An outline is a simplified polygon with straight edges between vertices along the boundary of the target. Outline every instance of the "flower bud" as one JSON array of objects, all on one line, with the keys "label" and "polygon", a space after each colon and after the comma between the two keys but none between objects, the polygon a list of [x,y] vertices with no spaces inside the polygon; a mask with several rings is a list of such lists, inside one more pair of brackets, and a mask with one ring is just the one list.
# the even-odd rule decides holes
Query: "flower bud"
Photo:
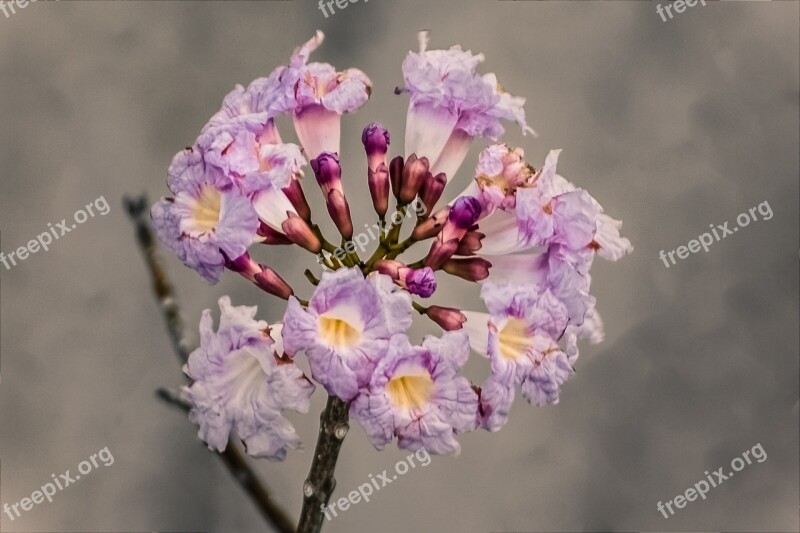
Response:
[{"label": "flower bud", "polygon": [[338,154],[329,152],[323,152],[315,159],[311,160],[311,165],[318,183],[322,190],[324,197],[328,197],[331,190],[337,190],[342,191],[341,178],[341,168]]},{"label": "flower bud", "polygon": [[486,235],[476,230],[469,230],[460,241],[455,255],[466,256],[474,255],[482,246],[481,241]]},{"label": "flower bud", "polygon": [[314,254],[319,254],[322,248],[321,243],[318,238],[313,232],[307,222],[294,213],[288,212],[286,220],[282,223],[281,228],[288,238],[294,243],[300,246]]},{"label": "flower bud", "polygon": [[291,240],[287,238],[284,234],[274,229],[265,223],[260,221],[260,225],[257,231],[258,234],[264,244],[273,245],[286,245],[293,244]]},{"label": "flower bud", "polygon": [[447,178],[444,173],[440,173],[435,176],[429,176],[421,186],[419,195],[426,208],[426,212],[428,213],[432,212],[436,204],[439,200],[447,183]]},{"label": "flower bud", "polygon": [[476,198],[469,196],[462,196],[455,200],[449,213],[447,221],[441,233],[440,238],[445,241],[453,239],[460,240],[466,233],[478,220],[482,212],[482,207],[480,201]]},{"label": "flower bud", "polygon": [[348,241],[352,240],[353,232],[353,227],[349,205],[342,192],[338,190],[331,190],[328,195],[327,200],[327,207],[330,216],[342,236]]},{"label": "flower bud", "polygon": [[449,215],[450,207],[447,206],[435,213],[412,231],[411,237],[413,241],[421,241],[435,236],[440,233]]},{"label": "flower bud", "polygon": [[452,331],[462,329],[464,323],[467,319],[465,315],[460,311],[454,308],[444,307],[434,305],[427,308],[426,315],[441,327],[444,331]]},{"label": "flower bud", "polygon": [[426,157],[418,158],[413,153],[406,161],[403,169],[402,180],[400,185],[399,202],[404,205],[409,203],[414,200],[423,184],[429,179],[431,175],[429,171],[429,162]]},{"label": "flower bud", "polygon": [[425,298],[430,297],[436,290],[437,284],[434,272],[431,268],[427,267],[420,269],[406,269],[404,284],[409,293]]},{"label": "flower bud", "polygon": [[368,182],[371,196],[373,203],[374,209],[381,219],[384,219],[385,215],[388,210],[389,180],[389,170],[385,163],[381,163],[375,172],[371,169],[368,170]]},{"label": "flower bud", "polygon": [[277,274],[274,270],[264,265],[260,265],[261,272],[255,275],[254,282],[258,287],[267,292],[285,300],[294,294],[293,290],[284,279]]},{"label": "flower bud", "polygon": [[450,259],[442,263],[442,270],[450,274],[472,282],[481,281],[485,279],[489,276],[489,270],[492,264],[485,259],[478,257]]},{"label": "flower bud", "polygon": [[225,256],[225,265],[228,269],[241,275],[252,282],[256,275],[261,272],[259,265],[254,262],[248,252],[246,252],[232,261]]},{"label": "flower bud", "polygon": [[311,220],[311,210],[305,196],[302,188],[298,179],[293,178],[288,186],[282,189],[283,192],[293,205],[299,216],[308,222]]},{"label": "flower bud", "polygon": [[375,271],[388,276],[397,281],[400,279],[400,268],[406,268],[405,264],[396,260],[383,259],[376,262],[374,266]]},{"label": "flower bud", "polygon": [[395,197],[399,201],[403,173],[404,165],[404,160],[402,156],[397,156],[391,160],[389,167],[391,184],[392,191]]},{"label": "flower bud", "polygon": [[388,147],[390,143],[390,136],[388,131],[381,123],[373,122],[366,127],[362,133],[362,140],[368,159],[368,166],[370,170],[375,171],[382,165],[387,165],[387,157]]},{"label": "flower bud", "polygon": [[434,270],[438,270],[455,252],[458,247],[459,242],[457,239],[453,239],[443,242],[441,233],[433,243],[429,252],[424,261],[425,266],[432,268]]}]

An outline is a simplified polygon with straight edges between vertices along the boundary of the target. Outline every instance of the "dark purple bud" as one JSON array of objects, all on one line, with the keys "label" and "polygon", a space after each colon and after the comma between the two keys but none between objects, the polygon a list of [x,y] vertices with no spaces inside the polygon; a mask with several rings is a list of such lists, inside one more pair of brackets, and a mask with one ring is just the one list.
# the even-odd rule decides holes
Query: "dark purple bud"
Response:
[{"label": "dark purple bud", "polygon": [[454,308],[444,307],[434,305],[429,307],[426,312],[426,315],[441,327],[444,331],[452,331],[462,329],[464,323],[467,319],[465,315],[459,310]]},{"label": "dark purple bud", "polygon": [[412,231],[411,237],[413,241],[421,241],[438,235],[441,231],[448,218],[450,207],[447,206],[435,213]]},{"label": "dark purple bud", "polygon": [[482,246],[481,241],[486,235],[476,230],[470,230],[464,235],[459,244],[456,255],[463,256],[467,256],[472,255],[478,251]]},{"label": "dark purple bud", "polygon": [[436,290],[437,284],[434,272],[431,268],[426,267],[421,269],[408,269],[405,278],[405,285],[409,293],[425,298],[430,297]]},{"label": "dark purple bud", "polygon": [[352,239],[353,233],[353,227],[349,205],[345,197],[340,190],[331,190],[327,197],[327,208],[330,216],[342,236],[348,241]]},{"label": "dark purple bud", "polygon": [[330,152],[323,152],[315,159],[311,160],[311,165],[318,183],[322,189],[324,196],[328,197],[330,190],[337,189],[341,191],[341,168],[338,154]]},{"label": "dark purple bud", "polygon": [[300,246],[314,254],[319,254],[322,248],[321,243],[318,238],[313,232],[308,223],[296,214],[288,211],[287,218],[282,224],[282,229],[288,238],[294,243]]},{"label": "dark purple bud", "polygon": [[386,156],[390,142],[390,138],[388,130],[381,123],[373,122],[364,129],[362,135],[362,140],[368,159],[368,165],[370,170],[377,170],[381,164],[386,164],[387,160]]},{"label": "dark purple bud", "polygon": [[448,241],[441,241],[441,234],[433,243],[429,252],[424,261],[425,266],[432,268],[434,270],[438,270],[454,254],[458,247],[458,239],[452,239]]},{"label": "dark purple bud", "polygon": [[261,265],[261,272],[255,276],[254,282],[258,287],[267,292],[285,300],[294,294],[293,290],[283,278],[279,276],[276,272],[267,266]]},{"label": "dark purple bud", "polygon": [[459,277],[466,280],[475,282],[485,280],[489,275],[489,270],[492,266],[490,262],[485,259],[477,257],[468,258],[450,259],[442,264],[442,269],[449,274]]},{"label": "dark purple bud", "polygon": [[385,163],[381,163],[375,172],[371,168],[368,172],[368,182],[374,209],[382,220],[388,210],[388,199],[390,183],[389,182],[389,171]]},{"label": "dark purple bud", "polygon": [[290,184],[282,190],[295,208],[299,216],[308,222],[311,220],[311,211],[302,188],[298,179],[291,179]]},{"label": "dark purple bud", "polygon": [[481,202],[478,199],[470,196],[462,196],[455,201],[449,214],[448,221],[452,223],[458,230],[467,230],[477,222],[482,212]]},{"label": "dark purple bud", "polygon": [[389,167],[391,184],[392,191],[396,199],[399,199],[404,166],[404,160],[402,156],[397,156],[391,160]]},{"label": "dark purple bud", "polygon": [[426,157],[418,158],[413,153],[406,161],[403,170],[402,178],[400,186],[400,192],[398,200],[402,204],[407,204],[414,200],[423,184],[429,179],[431,175],[429,171],[429,162]]},{"label": "dark purple bud", "polygon": [[445,173],[440,173],[435,176],[429,176],[423,184],[419,194],[422,201],[426,208],[426,213],[431,213],[439,200],[447,183],[447,179]]}]

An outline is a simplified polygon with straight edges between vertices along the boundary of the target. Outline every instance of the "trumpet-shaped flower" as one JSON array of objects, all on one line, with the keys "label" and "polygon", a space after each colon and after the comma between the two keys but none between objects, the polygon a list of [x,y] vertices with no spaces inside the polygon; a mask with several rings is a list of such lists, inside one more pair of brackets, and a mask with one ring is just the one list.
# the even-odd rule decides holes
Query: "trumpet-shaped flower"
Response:
[{"label": "trumpet-shaped flower", "polygon": [[221,312],[219,329],[215,332],[210,310],[204,311],[200,326],[201,346],[192,353],[184,370],[195,382],[183,391],[191,405],[190,420],[200,425],[199,436],[212,449],[224,452],[230,437],[234,436],[244,442],[248,454],[273,460],[283,460],[289,448],[301,448],[300,440],[291,423],[282,416],[283,411],[289,409],[306,412],[315,387],[291,360],[281,356],[280,326],[271,327],[265,322],[255,320],[256,307],[233,307],[228,297],[222,297],[219,301]]},{"label": "trumpet-shaped flower", "polygon": [[408,293],[397,288],[388,276],[374,274],[365,279],[358,267],[325,273],[305,309],[295,297],[290,297],[284,320],[283,338],[287,353],[292,355],[304,350],[309,361],[313,378],[324,386],[328,392],[349,402],[369,381],[377,362],[385,356],[391,336],[405,331],[411,324],[411,299]]},{"label": "trumpet-shaped flower", "polygon": [[332,65],[325,63],[308,63],[310,54],[320,46],[324,39],[324,34],[318,30],[314,37],[295,50],[283,80],[284,86],[293,92],[293,98],[288,109],[292,114],[296,131],[309,159],[314,159],[323,152],[339,153],[340,140],[340,118],[343,113],[355,111],[367,101],[371,92],[371,81],[362,71],[352,68],[345,71],[337,71]]},{"label": "trumpet-shaped flower", "polygon": [[404,86],[402,90],[409,93],[411,97],[406,124],[406,156],[415,154],[419,157],[426,157],[432,162],[431,171],[433,175],[443,172],[450,180],[463,161],[474,137],[487,137],[495,140],[505,132],[499,120],[513,120],[523,128],[523,132],[532,131],[526,124],[523,107],[525,99],[510,96],[502,90],[494,74],[478,75],[475,68],[485,59],[482,54],[475,55],[456,46],[446,50],[427,50],[429,40],[427,32],[420,32],[420,53],[410,52],[403,64]]},{"label": "trumpet-shaped flower", "polygon": [[169,169],[169,187],[174,197],[164,198],[152,207],[151,214],[154,229],[161,242],[175,253],[185,265],[197,271],[210,283],[216,283],[224,268],[226,259],[235,259],[244,254],[255,238],[259,222],[250,200],[241,193],[219,169],[206,164],[200,151],[189,149],[176,154]]},{"label": "trumpet-shaped flower", "polygon": [[421,346],[412,346],[405,334],[392,337],[386,356],[380,360],[368,385],[351,404],[350,415],[361,424],[374,446],[380,450],[396,436],[399,448],[415,450],[423,448],[434,454],[458,454],[461,449],[455,435],[475,428],[477,424],[478,397],[466,379],[456,374],[467,360],[469,349],[467,336],[461,332],[447,332],[440,338],[427,336]]}]

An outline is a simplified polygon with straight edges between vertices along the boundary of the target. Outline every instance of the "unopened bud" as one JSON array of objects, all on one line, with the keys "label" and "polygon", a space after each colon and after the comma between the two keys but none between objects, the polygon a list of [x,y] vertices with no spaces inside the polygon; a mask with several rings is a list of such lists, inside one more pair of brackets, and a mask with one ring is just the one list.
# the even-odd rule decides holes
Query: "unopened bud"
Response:
[{"label": "unopened bud", "polygon": [[318,238],[313,232],[307,222],[300,217],[296,213],[287,212],[287,219],[282,223],[281,228],[289,239],[294,243],[300,246],[314,254],[319,254],[322,248],[321,243]]},{"label": "unopened bud", "polygon": [[368,159],[368,165],[370,170],[376,171],[382,164],[386,165],[388,148],[390,141],[389,132],[384,126],[377,122],[373,122],[366,127],[362,133],[362,140]]},{"label": "unopened bud", "polygon": [[284,279],[273,270],[267,266],[261,265],[261,272],[255,276],[254,282],[258,287],[267,292],[285,300],[294,294],[293,290]]},{"label": "unopened bud", "polygon": [[342,236],[348,241],[352,239],[353,233],[353,227],[349,205],[341,190],[331,190],[327,197],[327,208],[331,218]]},{"label": "unopened bud", "polygon": [[485,279],[489,276],[489,270],[492,264],[485,259],[478,257],[450,259],[442,263],[442,270],[450,274],[472,282],[481,281]]},{"label": "unopened bud", "polygon": [[370,193],[373,203],[374,209],[382,220],[388,210],[388,199],[390,183],[389,182],[389,170],[385,163],[381,163],[375,172],[369,168],[368,175],[368,181]]},{"label": "unopened bud", "polygon": [[299,179],[292,178],[288,186],[282,189],[283,192],[293,205],[299,216],[308,222],[311,220],[311,210],[307,201],[300,183]]},{"label": "unopened bud", "polygon": [[433,212],[436,204],[440,199],[445,187],[447,184],[447,178],[444,173],[440,173],[435,176],[431,176],[428,173],[428,179],[422,184],[419,195],[426,208],[427,213]]},{"label": "unopened bud", "polygon": [[411,237],[413,241],[421,241],[435,236],[439,234],[443,228],[449,215],[450,207],[447,206],[435,213],[412,231]]},{"label": "unopened bud", "polygon": [[426,315],[441,327],[444,331],[452,331],[462,329],[464,323],[467,319],[463,313],[457,309],[453,308],[438,306],[434,305],[427,308]]},{"label": "unopened bud", "polygon": [[418,158],[413,153],[406,161],[403,169],[402,180],[400,188],[399,200],[401,204],[407,204],[414,200],[423,184],[429,179],[431,175],[429,171],[429,162],[426,157]]}]

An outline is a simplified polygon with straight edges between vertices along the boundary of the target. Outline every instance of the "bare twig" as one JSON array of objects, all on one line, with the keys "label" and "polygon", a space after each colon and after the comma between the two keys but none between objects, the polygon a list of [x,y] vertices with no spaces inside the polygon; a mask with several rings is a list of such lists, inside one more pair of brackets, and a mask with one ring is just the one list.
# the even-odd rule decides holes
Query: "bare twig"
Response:
[{"label": "bare twig", "polygon": [[334,396],[329,396],[326,406],[320,417],[320,426],[318,439],[309,475],[303,486],[304,500],[297,533],[319,533],[323,523],[323,506],[327,506],[336,484],[334,472],[340,449],[344,439],[349,429],[349,404]]},{"label": "bare twig", "polygon": [[[231,474],[253,498],[257,497],[259,502],[259,509],[267,520],[282,533],[294,533],[294,528],[292,522],[282,509],[272,499],[269,493],[250,467],[245,456],[231,440],[223,453],[219,454]],[[157,396],[166,403],[188,413],[191,407],[189,403],[181,397],[179,393],[162,388],[156,391]]]},{"label": "bare twig", "polygon": [[144,255],[151,275],[154,292],[164,317],[169,335],[176,353],[183,364],[187,361],[190,351],[190,345],[184,334],[185,329],[177,302],[174,296],[174,291],[171,283],[156,252],[157,247],[154,235],[150,225],[149,214],[149,203],[145,195],[135,198],[126,197],[123,201],[126,210],[136,228],[137,241]]},{"label": "bare twig", "polygon": [[[151,274],[155,294],[162,311],[173,346],[182,363],[187,361],[191,349],[186,339],[184,326],[171,284],[157,255],[155,239],[149,221],[149,203],[145,195],[135,198],[124,198],[125,209],[136,227],[138,243],[144,255]],[[267,521],[280,533],[295,533],[291,518],[273,501],[267,488],[259,479],[245,457],[232,438],[225,450],[219,455],[234,478],[254,503]],[[157,394],[162,400],[187,412],[191,407],[179,395],[160,388]]]}]

